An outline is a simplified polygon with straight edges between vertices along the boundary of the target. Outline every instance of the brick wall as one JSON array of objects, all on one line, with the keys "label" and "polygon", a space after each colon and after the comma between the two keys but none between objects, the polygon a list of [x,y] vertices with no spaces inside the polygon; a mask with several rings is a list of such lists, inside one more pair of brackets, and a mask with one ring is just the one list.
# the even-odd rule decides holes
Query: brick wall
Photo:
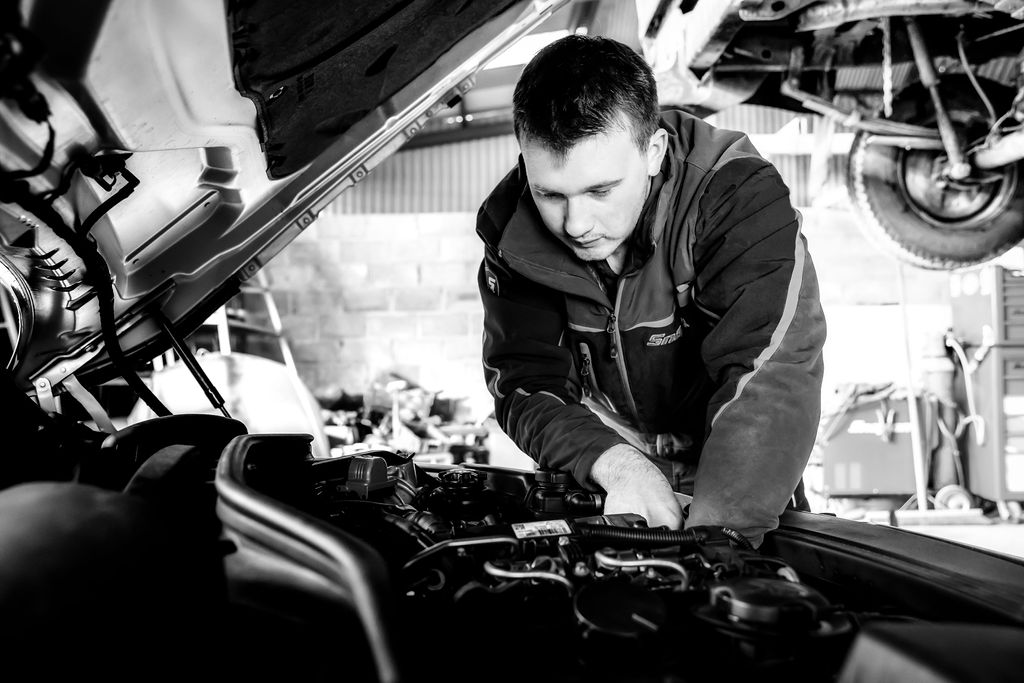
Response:
[{"label": "brick wall", "polygon": [[431,390],[469,398],[476,412],[490,412],[480,361],[482,310],[476,286],[476,275],[483,248],[475,233],[475,213],[347,215],[325,213],[267,267],[268,277],[300,375],[315,393],[332,393],[342,388],[352,394],[364,391],[375,375],[390,370],[400,372]]}]

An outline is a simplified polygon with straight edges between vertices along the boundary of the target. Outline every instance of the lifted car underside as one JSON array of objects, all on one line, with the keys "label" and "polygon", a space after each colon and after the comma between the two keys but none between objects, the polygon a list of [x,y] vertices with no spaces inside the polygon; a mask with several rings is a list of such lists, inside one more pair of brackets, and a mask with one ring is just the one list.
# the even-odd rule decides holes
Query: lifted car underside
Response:
[{"label": "lifted car underside", "polygon": [[[656,13],[647,34],[653,38],[682,41],[681,60],[701,81],[686,100],[677,103],[707,114],[742,102],[823,115],[826,125],[847,127],[856,133],[846,173],[851,196],[869,238],[891,253],[919,267],[946,269],[982,263],[1006,251],[1024,238],[1024,48],[1024,3],[1006,0],[978,2],[944,1],[806,0],[766,1],[735,0],[728,2],[683,2],[682,36],[662,30],[663,13]],[[661,3],[665,12],[676,3]]]}]

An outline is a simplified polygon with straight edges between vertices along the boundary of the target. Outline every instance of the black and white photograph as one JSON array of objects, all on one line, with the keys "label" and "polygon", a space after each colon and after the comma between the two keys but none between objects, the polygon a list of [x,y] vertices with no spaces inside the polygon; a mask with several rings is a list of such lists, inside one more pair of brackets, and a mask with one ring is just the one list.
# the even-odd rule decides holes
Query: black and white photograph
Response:
[{"label": "black and white photograph", "polygon": [[162,681],[690,683],[753,680],[817,683],[1017,683],[1024,674],[1024,0],[0,0],[0,681]]}]

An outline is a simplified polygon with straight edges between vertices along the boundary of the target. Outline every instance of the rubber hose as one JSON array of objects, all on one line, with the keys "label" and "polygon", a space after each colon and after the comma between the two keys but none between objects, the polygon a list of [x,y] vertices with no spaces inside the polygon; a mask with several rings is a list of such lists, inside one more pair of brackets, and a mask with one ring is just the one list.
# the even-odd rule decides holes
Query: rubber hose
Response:
[{"label": "rubber hose", "polygon": [[413,540],[422,548],[428,548],[435,542],[433,538],[427,535],[425,531],[411,521],[393,514],[384,512],[381,516],[381,520],[403,531],[407,536]]},{"label": "rubber hose", "polygon": [[694,530],[680,530],[654,529],[643,527],[636,527],[632,528],[589,524],[578,524],[577,529],[580,536],[591,539],[672,544],[698,544],[706,540],[706,536],[703,532]]}]

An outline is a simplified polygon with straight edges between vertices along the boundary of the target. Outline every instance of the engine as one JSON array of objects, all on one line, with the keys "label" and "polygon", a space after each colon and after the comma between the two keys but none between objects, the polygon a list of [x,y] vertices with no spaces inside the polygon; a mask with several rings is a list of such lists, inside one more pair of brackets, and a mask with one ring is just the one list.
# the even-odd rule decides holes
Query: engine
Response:
[{"label": "engine", "polygon": [[441,666],[445,677],[520,679],[682,681],[764,674],[798,680],[833,680],[856,632],[857,617],[804,581],[783,560],[758,552],[738,533],[728,528],[700,527],[679,531],[649,528],[638,515],[601,515],[601,495],[581,489],[565,472],[525,473],[480,466],[472,468],[416,465],[408,454],[376,451],[313,463],[311,514],[373,545],[385,558],[398,596],[403,647],[411,661]]}]

